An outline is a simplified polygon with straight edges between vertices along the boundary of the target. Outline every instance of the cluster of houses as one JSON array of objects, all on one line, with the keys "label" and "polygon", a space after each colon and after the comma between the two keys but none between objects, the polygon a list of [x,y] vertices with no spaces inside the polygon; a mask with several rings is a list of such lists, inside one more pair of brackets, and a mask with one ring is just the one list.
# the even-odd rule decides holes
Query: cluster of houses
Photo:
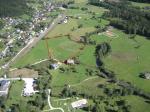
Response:
[{"label": "cluster of houses", "polygon": [[[43,5],[44,8],[40,9],[36,9],[36,10],[33,15],[31,19],[27,21],[19,18],[15,18],[7,17],[0,18],[1,20],[5,21],[5,25],[1,32],[0,33],[1,36],[6,38],[2,38],[1,40],[4,44],[5,45],[2,51],[0,51],[0,59],[6,58],[7,57],[11,57],[11,56],[16,54],[16,50],[12,49],[17,45],[22,47],[24,46],[30,42],[34,37],[37,37],[47,29],[49,25],[48,24],[41,28],[39,26],[39,31],[35,30],[37,25],[38,27],[39,25],[39,23],[43,21],[48,19],[47,13],[53,10],[54,9],[54,5],[53,5],[49,2],[45,2],[44,0]],[[15,28],[16,25],[20,25],[18,24],[26,24],[28,29],[24,31],[24,30],[17,28]]]}]

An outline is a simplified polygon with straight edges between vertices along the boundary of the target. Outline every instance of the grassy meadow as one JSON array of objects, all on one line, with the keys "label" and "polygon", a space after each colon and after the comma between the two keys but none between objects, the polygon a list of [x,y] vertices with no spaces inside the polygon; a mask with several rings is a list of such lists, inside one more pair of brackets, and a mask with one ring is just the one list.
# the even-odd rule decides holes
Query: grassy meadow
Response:
[{"label": "grassy meadow", "polygon": [[[70,34],[72,38],[77,38],[86,34],[87,33],[95,30],[95,26],[98,25],[104,26],[110,23],[109,21],[102,19],[101,20],[92,18],[92,14],[87,12],[80,9],[65,9],[65,14],[69,16],[74,16],[71,18],[69,18],[68,23],[64,24],[60,24],[55,27],[50,33],[45,37],[48,38],[48,45],[50,50],[53,55],[53,57],[61,61],[62,61],[74,56],[78,56],[81,63],[80,65],[75,65],[77,72],[75,73],[69,72],[61,73],[60,70],[53,70],[51,71],[53,79],[52,80],[52,94],[58,94],[62,91],[63,87],[67,84],[72,85],[77,84],[81,82],[86,79],[91,77],[86,74],[86,69],[92,69],[96,71],[95,57],[94,54],[96,45],[86,45],[83,50],[80,49],[84,46],[82,44],[71,40],[65,35]],[[150,41],[142,37],[137,35],[134,39],[129,39],[130,35],[126,34],[122,31],[113,28],[112,31],[115,37],[111,37],[105,34],[95,35],[91,36],[91,40],[95,40],[97,44],[104,42],[108,42],[111,45],[112,51],[108,57],[102,58],[106,68],[110,70],[114,71],[118,79],[122,79],[126,81],[130,82],[136,86],[147,92],[150,92],[150,87],[149,89],[150,81],[146,80],[139,77],[139,73],[144,72],[149,70],[150,64],[150,54],[149,50],[150,46]],[[32,64],[43,59],[48,58],[48,52],[46,47],[45,40],[41,40],[34,48],[20,59],[17,60],[11,67],[24,67],[25,65]],[[76,86],[72,86],[72,88],[78,91],[96,95],[99,94],[103,94],[102,90],[98,88],[98,84],[106,84],[106,80],[102,78],[97,78],[88,80],[80,85]],[[148,112],[150,109],[149,103],[146,103],[144,99],[136,96],[128,96],[124,99],[127,99],[132,106],[132,112]],[[95,17],[96,16],[100,16],[107,10],[102,8],[98,8],[98,7],[85,4],[85,0],[84,1],[80,0],[76,0],[75,6],[83,7],[87,7],[91,11],[96,13]],[[63,101],[59,103],[53,101],[59,98],[52,98],[52,102],[55,107],[61,107],[68,111],[68,108],[66,108],[74,99],[70,101]],[[80,24],[84,25],[81,28],[77,28]],[[77,112],[85,112],[82,110],[77,110]],[[63,67],[69,67],[64,65],[60,65]],[[76,17],[80,17],[80,19],[76,19]],[[51,112],[59,112],[57,110]],[[61,37],[53,38],[57,36]],[[93,77],[96,75],[92,76]]]}]

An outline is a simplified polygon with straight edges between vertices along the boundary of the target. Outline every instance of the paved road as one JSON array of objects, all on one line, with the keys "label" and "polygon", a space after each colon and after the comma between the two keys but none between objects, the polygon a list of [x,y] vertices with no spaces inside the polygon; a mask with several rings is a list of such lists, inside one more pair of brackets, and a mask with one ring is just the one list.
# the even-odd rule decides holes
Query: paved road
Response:
[{"label": "paved road", "polygon": [[10,64],[14,62],[15,60],[19,58],[25,54],[29,51],[30,51],[30,49],[34,47],[41,39],[45,37],[48,33],[49,32],[62,20],[66,17],[65,15],[61,14],[52,22],[52,23],[47,30],[38,37],[33,38],[25,47],[18,52],[16,56],[12,58],[9,62],[5,64],[2,68],[9,68]]}]

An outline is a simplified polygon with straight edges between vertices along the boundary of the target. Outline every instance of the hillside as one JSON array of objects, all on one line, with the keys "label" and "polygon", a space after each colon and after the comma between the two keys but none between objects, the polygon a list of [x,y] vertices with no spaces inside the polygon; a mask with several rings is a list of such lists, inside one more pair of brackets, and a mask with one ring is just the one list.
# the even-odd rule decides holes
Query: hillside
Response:
[{"label": "hillside", "polygon": [[26,6],[27,1],[25,0],[0,0],[0,17],[11,16],[16,16],[21,15],[28,12],[29,9],[27,5]]}]

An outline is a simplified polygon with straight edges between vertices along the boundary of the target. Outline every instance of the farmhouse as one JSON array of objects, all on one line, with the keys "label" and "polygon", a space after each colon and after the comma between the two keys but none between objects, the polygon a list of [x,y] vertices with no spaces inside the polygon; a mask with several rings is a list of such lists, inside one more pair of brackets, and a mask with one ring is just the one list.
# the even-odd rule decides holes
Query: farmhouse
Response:
[{"label": "farmhouse", "polygon": [[74,60],[73,59],[69,59],[65,61],[65,65],[66,64],[72,65],[75,64]]},{"label": "farmhouse", "polygon": [[81,99],[83,100],[74,101],[76,102],[71,103],[72,108],[76,109],[79,108],[77,109],[85,107],[87,103],[88,103],[86,99]]},{"label": "farmhouse", "polygon": [[9,88],[10,84],[10,81],[6,80],[1,80],[0,83],[0,96],[6,96],[8,93]]}]

